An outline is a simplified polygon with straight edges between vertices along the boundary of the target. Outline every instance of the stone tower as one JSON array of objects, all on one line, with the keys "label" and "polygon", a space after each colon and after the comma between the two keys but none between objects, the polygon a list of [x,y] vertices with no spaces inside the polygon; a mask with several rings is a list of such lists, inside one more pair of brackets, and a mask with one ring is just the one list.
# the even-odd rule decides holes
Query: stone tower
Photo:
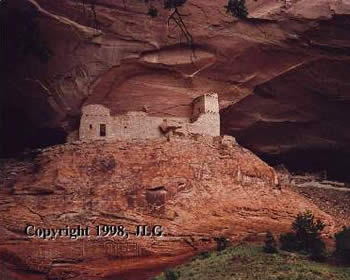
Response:
[{"label": "stone tower", "polygon": [[193,108],[192,115],[192,121],[193,121],[197,120],[200,115],[205,114],[219,114],[219,110],[218,95],[215,93],[209,93],[211,94],[207,94],[200,96],[193,100],[192,104]]},{"label": "stone tower", "polygon": [[219,108],[218,95],[215,93],[210,93],[202,96],[197,97],[192,103],[192,109],[193,107],[191,122],[192,122],[191,131],[193,133],[197,133],[207,135],[216,136],[220,135],[220,119]]},{"label": "stone tower", "polygon": [[110,110],[102,105],[96,104],[92,104],[83,107],[81,120],[79,132],[79,136],[80,140],[85,140],[89,139],[91,140],[104,139],[110,137],[112,133],[111,128],[112,118],[110,114]]}]

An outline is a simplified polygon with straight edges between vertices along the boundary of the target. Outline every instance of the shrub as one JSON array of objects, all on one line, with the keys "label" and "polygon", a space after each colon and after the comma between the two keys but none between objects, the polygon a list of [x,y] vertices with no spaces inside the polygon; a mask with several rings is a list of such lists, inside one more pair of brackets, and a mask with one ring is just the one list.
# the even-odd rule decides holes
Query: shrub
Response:
[{"label": "shrub", "polygon": [[202,252],[198,255],[198,259],[205,259],[210,257],[210,253],[206,251],[203,252]]},{"label": "shrub", "polygon": [[326,252],[325,243],[319,238],[315,238],[314,240],[310,241],[309,249],[308,251],[310,254],[311,259],[315,261],[324,261],[326,258]]},{"label": "shrub", "polygon": [[285,234],[281,234],[279,239],[280,245],[282,250],[289,251],[289,252],[298,251],[297,245],[297,241],[296,236],[293,232],[289,232]]},{"label": "shrub", "polygon": [[176,272],[172,270],[168,270],[166,271],[165,272],[165,279],[168,280],[177,280],[179,276],[180,275]]},{"label": "shrub", "polygon": [[325,245],[320,236],[321,231],[324,229],[325,225],[322,221],[318,219],[316,221],[314,215],[309,211],[298,214],[295,220],[292,225],[293,232],[288,233],[280,236],[281,249],[288,251],[293,251],[304,252],[310,254],[312,259],[317,260],[323,260],[325,257]]},{"label": "shrub", "polygon": [[158,9],[152,6],[151,6],[148,11],[148,15],[153,18],[158,16]]},{"label": "shrub", "polygon": [[243,19],[247,18],[248,14],[248,11],[246,7],[245,0],[229,0],[227,6],[225,6],[226,10],[226,13],[231,13],[232,15],[241,19]]},{"label": "shrub", "polygon": [[[303,250],[310,252],[314,245],[318,243],[316,240],[320,239],[320,232],[324,229],[325,225],[322,221],[318,219],[315,222],[315,218],[311,211],[306,211],[306,212],[298,214],[296,220],[293,222],[292,227],[296,235],[298,248],[302,251]],[[315,245],[318,246],[320,245]]]},{"label": "shrub", "polygon": [[274,237],[271,232],[268,231],[266,234],[265,240],[265,244],[263,249],[265,253],[269,253],[274,254],[272,253],[277,253],[278,251],[276,247],[276,241]]},{"label": "shrub", "polygon": [[216,237],[215,240],[217,244],[217,251],[222,251],[227,248],[228,244],[227,239],[224,237]]},{"label": "shrub", "polygon": [[350,227],[343,227],[343,229],[337,233],[335,234],[336,244],[336,255],[340,260],[348,265],[350,265]]}]

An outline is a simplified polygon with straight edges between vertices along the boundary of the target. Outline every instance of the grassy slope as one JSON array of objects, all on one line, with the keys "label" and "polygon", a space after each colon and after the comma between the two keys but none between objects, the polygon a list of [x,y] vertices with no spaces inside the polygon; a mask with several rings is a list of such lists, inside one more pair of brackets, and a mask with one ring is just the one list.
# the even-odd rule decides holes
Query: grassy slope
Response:
[{"label": "grassy slope", "polygon": [[[224,280],[228,279],[235,280],[326,280],[350,280],[350,268],[336,267],[310,261],[304,256],[287,253],[280,253],[272,255],[264,253],[261,247],[245,246],[241,246],[229,248],[221,252],[216,252],[210,253],[208,257],[196,257],[192,262],[180,266],[170,271],[172,275],[174,273],[180,276],[176,279],[207,280],[211,280],[215,279],[220,280]],[[166,277],[164,272],[161,276],[155,278],[155,280],[171,280],[176,278]]]}]

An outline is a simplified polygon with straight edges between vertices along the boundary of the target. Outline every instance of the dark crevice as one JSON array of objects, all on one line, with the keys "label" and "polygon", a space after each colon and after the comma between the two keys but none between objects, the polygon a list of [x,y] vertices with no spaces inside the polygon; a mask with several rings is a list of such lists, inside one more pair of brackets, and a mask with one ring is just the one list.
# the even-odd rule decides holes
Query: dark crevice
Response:
[{"label": "dark crevice", "polygon": [[350,162],[350,151],[317,149],[302,149],[298,150],[294,150],[281,154],[276,155],[258,154],[262,159],[271,165],[274,166],[282,164],[291,172],[296,174],[311,173],[318,173],[323,172],[326,176],[328,180],[350,182],[350,174],[349,170]]},{"label": "dark crevice", "polygon": [[147,189],[147,191],[152,192],[154,192],[167,191],[165,187],[163,186],[158,186],[160,187],[156,187],[149,189]]}]

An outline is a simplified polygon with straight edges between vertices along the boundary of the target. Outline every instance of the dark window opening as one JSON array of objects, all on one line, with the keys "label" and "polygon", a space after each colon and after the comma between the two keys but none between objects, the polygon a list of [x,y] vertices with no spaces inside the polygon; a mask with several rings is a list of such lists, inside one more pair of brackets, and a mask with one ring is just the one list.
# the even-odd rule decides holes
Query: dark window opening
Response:
[{"label": "dark window opening", "polygon": [[90,131],[92,128],[92,124],[90,124],[89,127]]},{"label": "dark window opening", "polygon": [[101,137],[105,137],[106,135],[106,124],[100,124],[100,135]]}]

